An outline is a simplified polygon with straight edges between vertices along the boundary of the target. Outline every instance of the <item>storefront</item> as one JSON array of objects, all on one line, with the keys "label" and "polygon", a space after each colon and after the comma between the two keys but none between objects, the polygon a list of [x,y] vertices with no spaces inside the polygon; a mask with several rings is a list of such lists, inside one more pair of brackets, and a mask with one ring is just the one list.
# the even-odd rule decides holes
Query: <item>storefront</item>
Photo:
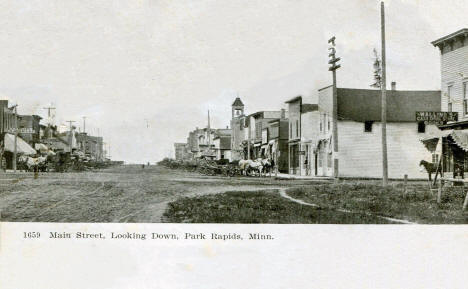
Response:
[{"label": "storefront", "polygon": [[[11,169],[13,166],[13,160],[15,149],[15,135],[7,133],[4,136],[4,140],[3,145],[4,153],[2,157],[1,163],[5,166],[6,169]],[[37,152],[25,141],[21,137],[17,136],[16,139],[16,149],[17,157],[21,155],[35,155]]]},{"label": "storefront", "polygon": [[289,173],[292,174],[296,175],[300,175],[300,141],[295,141],[297,142],[289,143]]},{"label": "storefront", "polygon": [[445,177],[452,178],[464,178],[468,176],[465,172],[468,172],[468,130],[456,129],[450,129],[442,131],[437,135],[427,137],[421,140],[425,146],[432,154],[431,165]]}]

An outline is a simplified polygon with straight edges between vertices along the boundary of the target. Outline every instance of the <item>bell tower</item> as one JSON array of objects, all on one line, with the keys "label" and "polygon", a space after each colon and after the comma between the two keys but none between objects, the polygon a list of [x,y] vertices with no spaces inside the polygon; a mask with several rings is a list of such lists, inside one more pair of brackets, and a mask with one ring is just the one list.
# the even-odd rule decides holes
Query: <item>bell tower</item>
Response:
[{"label": "bell tower", "polygon": [[237,118],[244,115],[244,105],[238,96],[233,103],[232,106],[232,119]]}]

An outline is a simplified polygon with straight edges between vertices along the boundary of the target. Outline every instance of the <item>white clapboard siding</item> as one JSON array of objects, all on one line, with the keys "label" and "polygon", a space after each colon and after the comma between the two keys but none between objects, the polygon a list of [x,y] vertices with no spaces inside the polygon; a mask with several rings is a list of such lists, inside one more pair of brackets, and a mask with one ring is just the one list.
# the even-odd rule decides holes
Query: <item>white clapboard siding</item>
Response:
[{"label": "white clapboard siding", "polygon": [[[372,125],[372,132],[364,132],[364,124],[361,122],[347,121],[338,121],[339,159],[339,174],[343,177],[359,177],[382,178],[381,129],[381,123],[377,122]],[[429,133],[438,130],[435,126],[431,125],[426,127],[426,133],[417,133],[417,122],[392,122],[387,124],[388,173],[390,178],[402,178],[406,174],[411,178],[426,178],[428,173],[420,171],[419,162],[423,160],[431,161],[431,154],[419,140]]]},{"label": "white clapboard siding", "polygon": [[447,92],[449,84],[453,86],[451,98],[452,106],[452,111],[459,113],[459,120],[468,120],[468,116],[463,115],[463,82],[468,81],[468,46],[461,47],[449,52],[447,52],[441,55],[441,84],[442,98],[441,105],[442,111],[448,111],[448,96]]}]

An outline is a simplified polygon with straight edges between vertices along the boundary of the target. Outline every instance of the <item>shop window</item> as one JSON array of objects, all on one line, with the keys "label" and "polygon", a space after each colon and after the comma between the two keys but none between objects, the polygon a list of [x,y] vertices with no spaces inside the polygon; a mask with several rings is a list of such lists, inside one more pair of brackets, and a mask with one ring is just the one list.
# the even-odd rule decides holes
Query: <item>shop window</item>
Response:
[{"label": "shop window", "polygon": [[365,121],[364,124],[364,132],[372,132],[372,129],[373,121]]},{"label": "shop window", "polygon": [[426,129],[426,127],[425,123],[421,121],[422,122],[418,122],[418,133],[425,133]]}]

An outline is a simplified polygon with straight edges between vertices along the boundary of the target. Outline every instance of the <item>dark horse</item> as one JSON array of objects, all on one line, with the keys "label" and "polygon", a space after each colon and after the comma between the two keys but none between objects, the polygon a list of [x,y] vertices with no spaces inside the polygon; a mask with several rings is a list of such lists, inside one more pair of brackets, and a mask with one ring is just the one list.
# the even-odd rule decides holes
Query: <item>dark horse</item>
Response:
[{"label": "dark horse", "polygon": [[424,168],[428,174],[429,180],[430,181],[432,181],[432,173],[436,172],[436,165],[430,162],[424,161],[426,160],[421,160],[419,165],[424,167]]}]

